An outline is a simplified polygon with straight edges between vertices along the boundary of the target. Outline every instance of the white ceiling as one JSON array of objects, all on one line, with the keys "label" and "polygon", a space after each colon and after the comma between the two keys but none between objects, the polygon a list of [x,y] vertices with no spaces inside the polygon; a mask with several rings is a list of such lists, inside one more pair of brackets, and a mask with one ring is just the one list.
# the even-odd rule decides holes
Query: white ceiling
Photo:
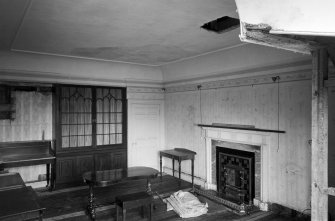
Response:
[{"label": "white ceiling", "polygon": [[207,31],[199,27],[205,23],[223,16],[238,17],[234,0],[106,0],[0,0],[0,50],[12,50],[80,57],[118,61],[151,65],[160,65],[218,50],[241,43],[238,37],[239,29],[220,34]]}]

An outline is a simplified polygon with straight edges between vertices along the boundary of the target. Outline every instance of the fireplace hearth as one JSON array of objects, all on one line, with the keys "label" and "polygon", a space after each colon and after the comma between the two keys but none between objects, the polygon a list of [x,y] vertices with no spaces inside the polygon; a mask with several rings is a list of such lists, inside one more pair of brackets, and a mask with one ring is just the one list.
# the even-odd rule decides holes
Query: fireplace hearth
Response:
[{"label": "fireplace hearth", "polygon": [[220,197],[227,200],[240,205],[252,205],[255,194],[255,153],[251,152],[233,149],[217,146],[216,149],[216,164],[217,190]]}]

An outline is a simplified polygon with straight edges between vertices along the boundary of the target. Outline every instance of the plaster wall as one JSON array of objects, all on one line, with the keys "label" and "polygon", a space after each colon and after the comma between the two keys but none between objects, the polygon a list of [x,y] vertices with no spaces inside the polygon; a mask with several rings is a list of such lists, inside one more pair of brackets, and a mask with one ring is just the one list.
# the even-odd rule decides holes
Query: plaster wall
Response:
[{"label": "plaster wall", "polygon": [[[52,140],[52,93],[25,92],[21,91],[15,91],[14,94],[15,116],[15,120],[0,120],[0,141],[3,142],[19,141],[40,140],[44,139],[47,140]],[[38,165],[36,166],[22,167],[10,168],[9,171],[14,172],[19,172],[25,182],[34,181],[38,180],[38,176],[46,174],[46,167],[42,165]],[[39,183],[35,183],[34,186],[45,186],[45,184]]]}]

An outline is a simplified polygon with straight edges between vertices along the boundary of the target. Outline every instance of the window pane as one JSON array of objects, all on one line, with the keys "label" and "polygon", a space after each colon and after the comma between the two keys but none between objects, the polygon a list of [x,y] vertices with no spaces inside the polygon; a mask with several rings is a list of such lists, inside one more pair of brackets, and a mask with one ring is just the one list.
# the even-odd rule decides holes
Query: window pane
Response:
[{"label": "window pane", "polygon": [[122,123],[122,115],[123,114],[119,113],[117,115],[117,123]]},{"label": "window pane", "polygon": [[117,104],[117,112],[122,112],[122,101],[118,100],[116,104]]},{"label": "window pane", "polygon": [[122,134],[117,134],[117,144],[123,143],[122,142]]},{"label": "window pane", "polygon": [[69,126],[67,125],[62,125],[62,136],[68,136],[69,134]]},{"label": "window pane", "polygon": [[78,135],[84,135],[85,133],[85,125],[78,125]]},{"label": "window pane", "polygon": [[116,144],[116,138],[115,134],[111,134],[110,137],[110,144]]},{"label": "window pane", "polygon": [[68,148],[69,146],[69,137],[62,137],[62,148]]},{"label": "window pane", "polygon": [[104,135],[104,143],[105,145],[109,144],[109,135]]},{"label": "window pane", "polygon": [[78,146],[85,146],[85,136],[78,136]]},{"label": "window pane", "polygon": [[103,143],[103,135],[97,135],[97,145],[102,145]]},{"label": "window pane", "polygon": [[120,134],[122,134],[122,124],[118,124],[116,125],[117,127],[117,131],[116,132]]},{"label": "window pane", "polygon": [[116,133],[116,124],[110,124],[110,133]]},{"label": "window pane", "polygon": [[67,113],[63,113],[62,116],[62,124],[69,124],[69,115]]},{"label": "window pane", "polygon": [[85,136],[85,146],[91,146],[92,144],[92,140],[91,136]]},{"label": "window pane", "polygon": [[109,128],[109,124],[104,124],[104,134],[109,134],[110,132]]},{"label": "window pane", "polygon": [[97,123],[103,123],[103,114],[101,113],[97,113]]},{"label": "window pane", "polygon": [[92,128],[91,124],[87,124],[89,125],[85,125],[85,135],[92,135]]},{"label": "window pane", "polygon": [[70,147],[77,147],[77,136],[70,136]]},{"label": "window pane", "polygon": [[103,134],[103,124],[97,124],[97,134]]}]

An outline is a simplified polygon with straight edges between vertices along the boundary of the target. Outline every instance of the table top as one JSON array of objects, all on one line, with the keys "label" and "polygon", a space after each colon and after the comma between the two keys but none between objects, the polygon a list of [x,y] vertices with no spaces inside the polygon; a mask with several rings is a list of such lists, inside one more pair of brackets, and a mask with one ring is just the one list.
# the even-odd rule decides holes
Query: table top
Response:
[{"label": "table top", "polygon": [[160,155],[174,158],[187,159],[194,159],[194,157],[196,154],[196,152],[187,149],[179,148],[173,148],[175,149],[165,150],[160,151]]},{"label": "table top", "polygon": [[8,217],[20,215],[21,214],[38,212],[43,210],[46,208],[43,208],[39,205],[36,194],[32,188],[24,186],[24,187],[14,189],[10,189],[5,191],[0,191],[0,219],[3,219]]},{"label": "table top", "polygon": [[113,185],[113,184],[125,181],[134,180],[153,178],[157,177],[159,173],[159,171],[155,169],[148,167],[128,167],[130,168],[108,170],[98,171],[85,172],[83,175],[84,182],[88,184],[89,185],[98,186],[100,187]]}]

